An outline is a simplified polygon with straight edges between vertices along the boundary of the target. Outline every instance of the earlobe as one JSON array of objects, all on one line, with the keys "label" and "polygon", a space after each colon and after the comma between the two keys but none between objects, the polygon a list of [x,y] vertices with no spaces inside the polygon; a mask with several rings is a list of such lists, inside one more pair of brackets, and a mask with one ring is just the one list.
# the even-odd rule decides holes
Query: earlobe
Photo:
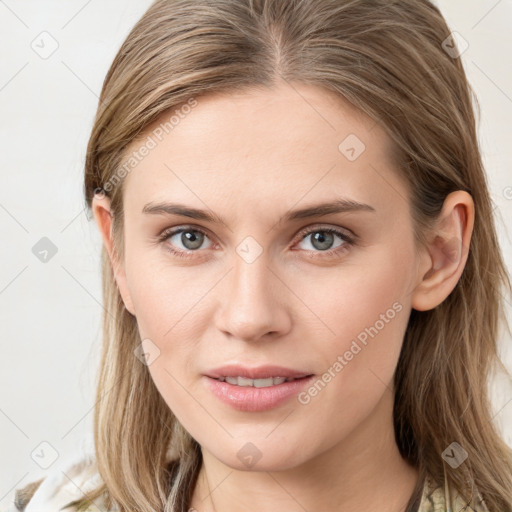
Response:
[{"label": "earlobe", "polygon": [[445,300],[458,283],[467,261],[468,253],[474,222],[474,205],[472,197],[466,191],[456,191],[448,195],[445,201],[438,221],[430,236],[428,247],[424,249],[428,254],[419,268],[418,276],[419,282],[412,294],[412,308],[421,311],[433,309]]},{"label": "earlobe", "polygon": [[115,278],[118,287],[123,301],[126,308],[135,317],[135,313],[129,290],[125,271],[123,263],[119,259],[115,247],[113,237],[113,215],[111,211],[111,205],[110,198],[103,194],[94,196],[92,202],[92,210],[95,220],[100,232],[103,242],[108,254]]}]

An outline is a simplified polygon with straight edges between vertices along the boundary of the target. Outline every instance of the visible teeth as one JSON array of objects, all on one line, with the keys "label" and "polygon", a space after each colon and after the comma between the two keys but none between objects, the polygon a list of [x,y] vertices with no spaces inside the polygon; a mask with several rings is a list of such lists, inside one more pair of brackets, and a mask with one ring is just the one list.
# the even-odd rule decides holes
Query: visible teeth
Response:
[{"label": "visible teeth", "polygon": [[228,382],[227,383],[244,387],[248,387],[250,386],[259,388],[282,384],[284,381],[295,380],[282,377],[273,377],[262,379],[253,379],[242,377],[234,377],[228,376],[226,377],[221,377],[217,380]]}]

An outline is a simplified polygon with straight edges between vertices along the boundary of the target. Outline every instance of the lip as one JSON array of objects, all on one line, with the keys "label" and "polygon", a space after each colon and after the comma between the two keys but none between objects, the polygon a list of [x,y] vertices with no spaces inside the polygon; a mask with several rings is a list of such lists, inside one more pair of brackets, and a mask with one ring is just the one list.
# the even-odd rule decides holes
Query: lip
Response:
[{"label": "lip", "polygon": [[300,393],[306,386],[310,384],[315,376],[310,376],[272,386],[259,388],[255,387],[245,387],[234,385],[205,376],[203,378],[208,389],[222,402],[240,411],[251,412],[260,412],[269,410],[278,407]]},{"label": "lip", "polygon": [[273,377],[278,377],[293,378],[297,379],[312,375],[312,372],[306,372],[280,366],[272,365],[268,365],[257,367],[251,367],[235,364],[231,364],[207,371],[205,375],[213,379],[217,379],[220,377],[232,376],[233,377],[239,376],[252,379],[263,379]]},{"label": "lip", "polygon": [[[237,365],[229,365],[209,371],[203,378],[206,388],[222,402],[240,411],[249,412],[260,412],[270,410],[284,404],[312,382],[314,374],[277,366],[266,366],[254,368],[250,368]],[[295,378],[295,380],[267,387],[237,386],[216,379],[226,376],[239,376],[253,379],[275,377]]]}]

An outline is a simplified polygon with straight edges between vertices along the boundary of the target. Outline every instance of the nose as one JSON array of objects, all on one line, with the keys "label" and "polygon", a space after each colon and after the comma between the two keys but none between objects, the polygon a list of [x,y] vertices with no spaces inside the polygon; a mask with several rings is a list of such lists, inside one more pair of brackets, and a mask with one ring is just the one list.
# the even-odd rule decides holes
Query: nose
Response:
[{"label": "nose", "polygon": [[266,336],[274,338],[287,333],[291,328],[291,317],[285,304],[290,303],[286,298],[286,287],[276,275],[275,271],[269,268],[267,259],[262,255],[250,264],[238,256],[234,257],[234,267],[224,281],[215,321],[218,329],[231,337],[248,342],[257,341]]}]

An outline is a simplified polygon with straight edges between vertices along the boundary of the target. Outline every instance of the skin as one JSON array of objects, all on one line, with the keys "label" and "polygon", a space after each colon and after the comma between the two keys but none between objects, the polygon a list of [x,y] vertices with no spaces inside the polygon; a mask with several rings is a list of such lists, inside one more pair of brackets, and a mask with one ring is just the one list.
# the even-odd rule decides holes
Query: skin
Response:
[{"label": "skin", "polygon": [[[281,83],[274,88],[199,97],[197,106],[124,178],[125,256],[121,262],[112,246],[109,197],[94,197],[93,212],[116,273],[116,280],[126,307],[137,319],[142,340],[148,338],[161,352],[148,368],[158,390],[184,427],[201,444],[204,461],[190,506],[200,512],[342,510],[346,512],[363,510],[404,511],[418,478],[418,472],[401,458],[394,437],[392,418],[394,374],[411,308],[425,311],[439,305],[454,288],[466,264],[467,250],[456,250],[447,257],[446,245],[455,240],[468,248],[473,226],[474,208],[471,196],[461,190],[448,195],[436,228],[429,234],[430,246],[420,249],[414,242],[408,190],[396,172],[391,155],[391,141],[380,126],[332,93],[314,86]],[[204,385],[202,373],[230,361],[255,366],[277,364],[321,376],[349,347],[358,334],[374,324],[396,301],[402,308],[306,406],[294,398],[272,410],[258,413],[238,411],[219,401]],[[343,197],[371,205],[376,211],[344,212],[280,223],[278,219],[288,211]],[[173,215],[142,214],[144,204],[170,201],[214,212],[227,221],[225,225]],[[208,234],[194,248],[178,235],[158,243],[157,237],[164,229],[175,227],[202,229]],[[358,237],[351,247],[335,234],[330,247],[314,243],[314,234],[328,226]],[[355,134],[367,148],[352,162],[337,147],[350,134]],[[264,251],[250,264],[237,253],[237,246],[250,235]],[[261,459],[250,469],[236,454],[249,441],[261,452]],[[189,260],[171,255],[167,247],[191,253]],[[344,246],[340,256],[327,256],[325,250]],[[141,139],[130,145],[128,153],[140,147]],[[159,124],[159,120],[144,134],[144,138]],[[307,227],[309,236],[300,234]]]}]

